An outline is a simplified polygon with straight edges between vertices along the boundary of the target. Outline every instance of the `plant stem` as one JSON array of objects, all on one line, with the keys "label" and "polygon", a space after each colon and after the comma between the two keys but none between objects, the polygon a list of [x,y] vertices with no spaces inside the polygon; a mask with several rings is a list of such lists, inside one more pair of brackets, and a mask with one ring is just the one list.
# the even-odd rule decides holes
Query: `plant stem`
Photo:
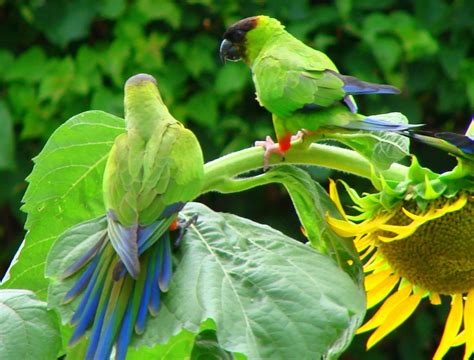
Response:
[{"label": "plant stem", "polygon": [[[286,153],[284,160],[276,155],[272,156],[270,160],[270,165],[291,164],[311,165],[325,167],[349,173],[370,179],[372,174],[371,165],[368,160],[356,152],[338,147],[334,146],[319,144],[312,144],[309,148],[305,149],[296,146]],[[264,150],[260,147],[252,147],[226,155],[205,164],[205,177],[203,193],[212,191],[225,192],[233,192],[229,185],[229,181],[244,173],[262,168]],[[385,180],[400,181],[404,180],[408,170],[408,167],[395,163],[387,170],[381,171]],[[238,186],[234,191],[240,191]]]}]

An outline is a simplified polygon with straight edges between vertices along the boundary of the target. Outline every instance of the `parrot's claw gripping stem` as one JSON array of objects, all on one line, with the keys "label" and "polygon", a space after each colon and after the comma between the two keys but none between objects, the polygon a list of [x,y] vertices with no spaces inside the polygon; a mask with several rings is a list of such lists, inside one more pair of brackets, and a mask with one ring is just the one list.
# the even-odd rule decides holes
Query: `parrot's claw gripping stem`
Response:
[{"label": "parrot's claw gripping stem", "polygon": [[266,171],[269,169],[269,161],[270,157],[272,154],[276,154],[280,155],[281,159],[283,160],[285,159],[284,154],[285,153],[280,150],[279,144],[274,142],[272,138],[268,135],[264,141],[257,141],[253,144],[256,146],[260,146],[264,148],[265,150],[264,155],[263,170]]},{"label": "parrot's claw gripping stem", "polygon": [[291,142],[293,142],[298,141],[303,139],[305,135],[307,135],[308,134],[304,131],[306,130],[301,130],[297,132],[297,134],[292,136],[291,138]]},{"label": "parrot's claw gripping stem", "polygon": [[183,238],[187,229],[188,228],[196,223],[198,218],[198,214],[194,214],[192,217],[187,220],[179,219],[178,222],[178,235],[174,241],[173,242],[172,247],[173,251],[176,251],[180,246]]}]

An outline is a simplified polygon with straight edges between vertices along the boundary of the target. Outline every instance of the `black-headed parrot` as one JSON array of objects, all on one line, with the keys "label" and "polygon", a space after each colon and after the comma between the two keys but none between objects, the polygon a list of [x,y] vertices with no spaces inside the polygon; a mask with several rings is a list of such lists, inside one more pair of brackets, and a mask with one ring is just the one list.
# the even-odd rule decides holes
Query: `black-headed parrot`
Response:
[{"label": "black-headed parrot", "polygon": [[258,101],[264,107],[272,113],[274,126],[279,145],[273,145],[271,140],[264,145],[268,153],[278,152],[281,154],[290,149],[293,134],[303,129],[309,135],[326,128],[335,128],[355,130],[384,131],[401,131],[420,125],[398,124],[357,114],[357,106],[352,95],[371,94],[399,94],[399,90],[393,86],[366,82],[351,76],[342,75],[327,55],[306,45],[287,32],[282,24],[276,19],[262,15],[243,19],[226,29],[220,48],[220,55],[223,61],[228,60],[235,61],[242,60],[250,67]]}]

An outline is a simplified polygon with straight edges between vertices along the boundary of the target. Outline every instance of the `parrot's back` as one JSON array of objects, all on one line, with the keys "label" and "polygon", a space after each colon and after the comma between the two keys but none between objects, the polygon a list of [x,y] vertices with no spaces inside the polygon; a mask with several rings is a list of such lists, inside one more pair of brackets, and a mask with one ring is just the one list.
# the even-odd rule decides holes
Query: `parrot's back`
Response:
[{"label": "parrot's back", "polygon": [[201,148],[194,134],[177,121],[173,119],[164,126],[160,126],[147,141],[127,133],[123,134],[116,139],[108,160],[104,180],[104,194],[108,207],[114,210],[118,218],[124,225],[136,222],[145,226],[153,222],[166,207],[172,203],[188,201],[198,195],[203,179],[203,158]]}]

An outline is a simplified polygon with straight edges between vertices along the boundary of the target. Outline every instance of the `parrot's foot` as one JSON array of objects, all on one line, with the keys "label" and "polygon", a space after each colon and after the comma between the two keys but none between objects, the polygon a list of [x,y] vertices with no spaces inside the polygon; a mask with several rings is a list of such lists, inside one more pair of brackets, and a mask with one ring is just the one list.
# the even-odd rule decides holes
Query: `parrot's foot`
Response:
[{"label": "parrot's foot", "polygon": [[198,218],[198,214],[194,214],[192,217],[187,220],[186,220],[179,219],[177,224],[178,234],[176,238],[173,242],[172,247],[173,251],[176,251],[180,246],[183,238],[187,229],[188,228],[196,223]]},{"label": "parrot's foot", "polygon": [[273,154],[279,154],[282,160],[285,160],[284,153],[280,148],[279,144],[274,142],[272,138],[268,135],[264,141],[257,141],[253,144],[256,146],[260,146],[264,148],[265,150],[264,154],[263,171],[267,171],[269,167],[269,162],[270,156]]},{"label": "parrot's foot", "polygon": [[291,138],[291,142],[295,142],[301,140],[303,140],[304,136],[307,135],[307,130],[301,130],[297,132],[297,134],[292,136]]}]

